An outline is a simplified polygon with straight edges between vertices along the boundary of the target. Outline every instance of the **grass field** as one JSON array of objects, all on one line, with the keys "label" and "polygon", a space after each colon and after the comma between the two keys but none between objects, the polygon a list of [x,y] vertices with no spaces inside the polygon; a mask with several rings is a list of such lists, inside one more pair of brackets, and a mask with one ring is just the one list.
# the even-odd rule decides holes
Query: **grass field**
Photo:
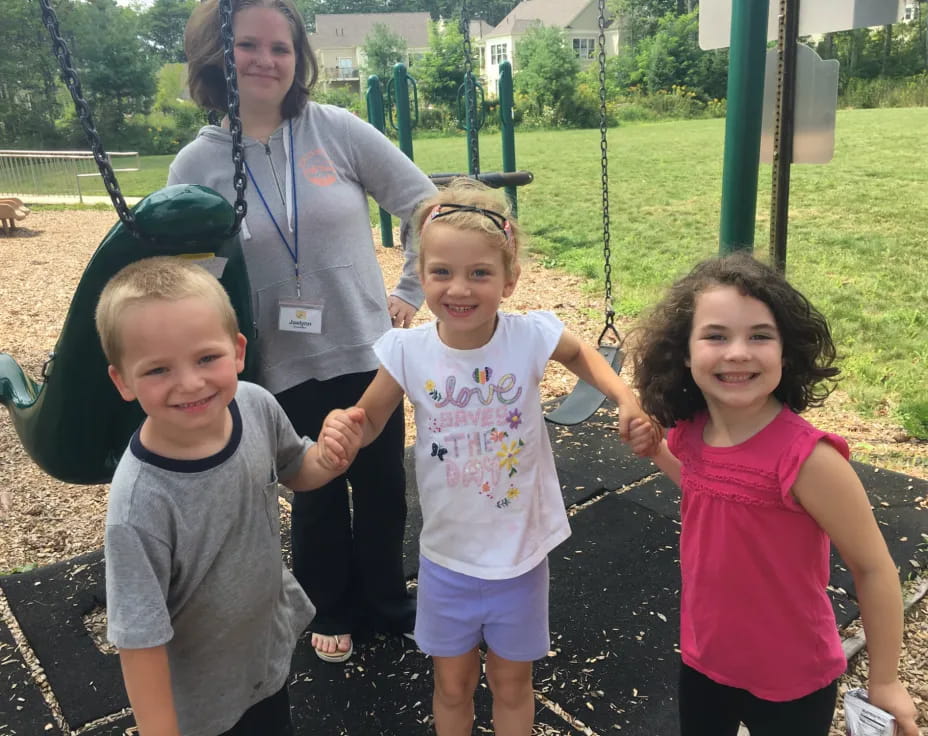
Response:
[{"label": "grass field", "polygon": [[[912,434],[928,438],[928,189],[928,165],[921,154],[920,132],[928,127],[928,108],[846,111],[838,112],[835,159],[829,164],[793,166],[789,233],[788,276],[831,321],[843,360],[844,386],[862,412],[889,412],[899,417]],[[669,282],[699,259],[717,253],[724,120],[699,120],[623,126],[609,131],[611,243],[616,306],[620,313],[635,316],[652,303]],[[516,143],[519,167],[535,172],[535,183],[520,190],[520,218],[532,236],[532,248],[549,265],[588,276],[591,289],[602,289],[602,213],[598,130],[519,132]],[[415,160],[428,173],[466,170],[466,147],[463,137],[416,140]],[[124,193],[142,195],[163,186],[171,156],[142,158],[142,172],[119,176]],[[769,219],[770,166],[761,166],[756,233],[757,253],[766,255]],[[483,171],[500,169],[500,139],[489,135],[480,140]]]}]

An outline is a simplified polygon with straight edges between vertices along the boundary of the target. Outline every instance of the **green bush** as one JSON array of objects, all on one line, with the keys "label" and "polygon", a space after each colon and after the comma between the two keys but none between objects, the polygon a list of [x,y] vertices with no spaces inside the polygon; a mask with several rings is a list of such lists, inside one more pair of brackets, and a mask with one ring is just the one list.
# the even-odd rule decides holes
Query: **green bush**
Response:
[{"label": "green bush", "polygon": [[904,428],[913,436],[923,440],[928,439],[928,401],[913,401],[900,407],[899,412]]},{"label": "green bush", "polygon": [[453,132],[456,128],[456,118],[445,105],[429,105],[420,107],[419,118],[419,128],[425,130],[447,132]]},{"label": "green bush", "polygon": [[615,115],[618,122],[647,122],[659,120],[658,114],[650,107],[638,101],[614,102]]},{"label": "green bush", "polygon": [[655,94],[642,98],[642,103],[651,108],[660,118],[679,119],[687,119],[703,117],[705,112],[706,106],[697,96],[695,92],[681,85],[673,85],[669,92],[660,90]]},{"label": "green bush", "polygon": [[852,78],[848,80],[844,92],[839,98],[839,106],[850,108],[909,107],[921,107],[928,106],[928,72],[913,76],[900,78],[882,77],[871,79]]}]

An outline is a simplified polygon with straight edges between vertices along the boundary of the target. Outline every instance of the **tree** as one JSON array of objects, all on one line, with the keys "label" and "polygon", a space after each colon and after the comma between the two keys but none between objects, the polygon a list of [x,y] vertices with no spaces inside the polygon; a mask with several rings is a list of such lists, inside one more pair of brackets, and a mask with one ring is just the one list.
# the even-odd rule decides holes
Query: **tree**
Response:
[{"label": "tree", "polygon": [[90,106],[97,127],[102,136],[117,133],[125,128],[128,117],[135,113],[147,113],[151,108],[156,92],[157,59],[140,37],[141,18],[133,9],[116,6],[115,0],[90,0],[86,2],[69,4],[66,14],[62,14],[62,27],[67,36],[84,95]]},{"label": "tree", "polygon": [[158,57],[165,63],[185,61],[183,45],[183,36],[187,20],[197,4],[197,0],[155,0],[154,4],[142,16],[142,36],[150,45]]},{"label": "tree", "polygon": [[699,95],[708,98],[722,98],[726,95],[727,73],[727,51],[702,51],[697,44],[698,17],[696,13],[681,15],[669,13],[658,21],[655,33],[641,40],[636,48],[637,72],[633,75],[634,83],[643,85],[646,91],[652,94],[661,91],[670,91],[675,86],[685,87]]},{"label": "tree", "polygon": [[59,90],[57,61],[52,53],[49,35],[42,23],[40,10],[37,1],[30,0],[26,2],[12,3],[4,9],[4,21],[0,26],[0,98],[0,139],[7,148],[49,148],[57,143],[54,122],[61,109],[58,99]]},{"label": "tree", "polygon": [[529,101],[538,113],[547,108],[566,113],[565,106],[572,98],[580,68],[580,63],[572,48],[568,46],[563,31],[557,27],[532,26],[515,46],[515,68],[519,70],[514,79],[515,91]]},{"label": "tree", "polygon": [[416,61],[413,73],[425,98],[431,103],[452,106],[456,103],[458,91],[464,80],[464,63],[463,40],[457,23],[449,22],[442,24],[431,22],[429,26],[429,51]]},{"label": "tree", "polygon": [[657,30],[659,21],[668,14],[678,15],[683,14],[692,10],[692,0],[688,3],[680,0],[607,0],[607,6],[612,15],[620,20],[625,31],[626,36],[630,44],[635,45],[643,39],[653,35]]},{"label": "tree", "polygon": [[393,67],[396,63],[405,61],[407,53],[407,42],[401,37],[384,24],[378,23],[373,25],[371,31],[365,38],[361,48],[364,60],[362,66],[365,77],[376,74],[380,79],[383,86],[392,76]]}]

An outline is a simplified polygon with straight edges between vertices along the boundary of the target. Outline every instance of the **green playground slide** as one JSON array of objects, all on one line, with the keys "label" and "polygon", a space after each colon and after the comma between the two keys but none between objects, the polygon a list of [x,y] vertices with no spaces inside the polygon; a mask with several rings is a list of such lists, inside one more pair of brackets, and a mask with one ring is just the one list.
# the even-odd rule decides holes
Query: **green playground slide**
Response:
[{"label": "green playground slide", "polygon": [[94,312],[99,295],[107,281],[125,265],[143,258],[160,255],[193,257],[220,278],[237,312],[240,328],[249,341],[243,378],[252,378],[257,364],[250,288],[238,233],[229,235],[235,218],[232,206],[213,190],[197,185],[173,185],[151,194],[132,209],[142,239],[135,238],[121,221],[112,228],[95,252],[81,278],[56,345],[40,381],[29,378],[11,356],[0,353],[0,401],[8,409],[23,446],[39,467],[62,481],[85,484],[108,482],[130,437],[144,417],[137,402],[123,402],[107,375],[107,365],[95,330]]}]

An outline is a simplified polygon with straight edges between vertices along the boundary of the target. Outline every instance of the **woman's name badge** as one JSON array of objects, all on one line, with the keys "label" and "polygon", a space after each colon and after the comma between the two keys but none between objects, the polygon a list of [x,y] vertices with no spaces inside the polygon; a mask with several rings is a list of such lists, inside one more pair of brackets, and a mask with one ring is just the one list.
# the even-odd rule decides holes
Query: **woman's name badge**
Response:
[{"label": "woman's name badge", "polygon": [[322,334],[322,315],[323,309],[321,305],[312,304],[295,301],[280,301],[279,306],[278,330],[314,334]]}]

